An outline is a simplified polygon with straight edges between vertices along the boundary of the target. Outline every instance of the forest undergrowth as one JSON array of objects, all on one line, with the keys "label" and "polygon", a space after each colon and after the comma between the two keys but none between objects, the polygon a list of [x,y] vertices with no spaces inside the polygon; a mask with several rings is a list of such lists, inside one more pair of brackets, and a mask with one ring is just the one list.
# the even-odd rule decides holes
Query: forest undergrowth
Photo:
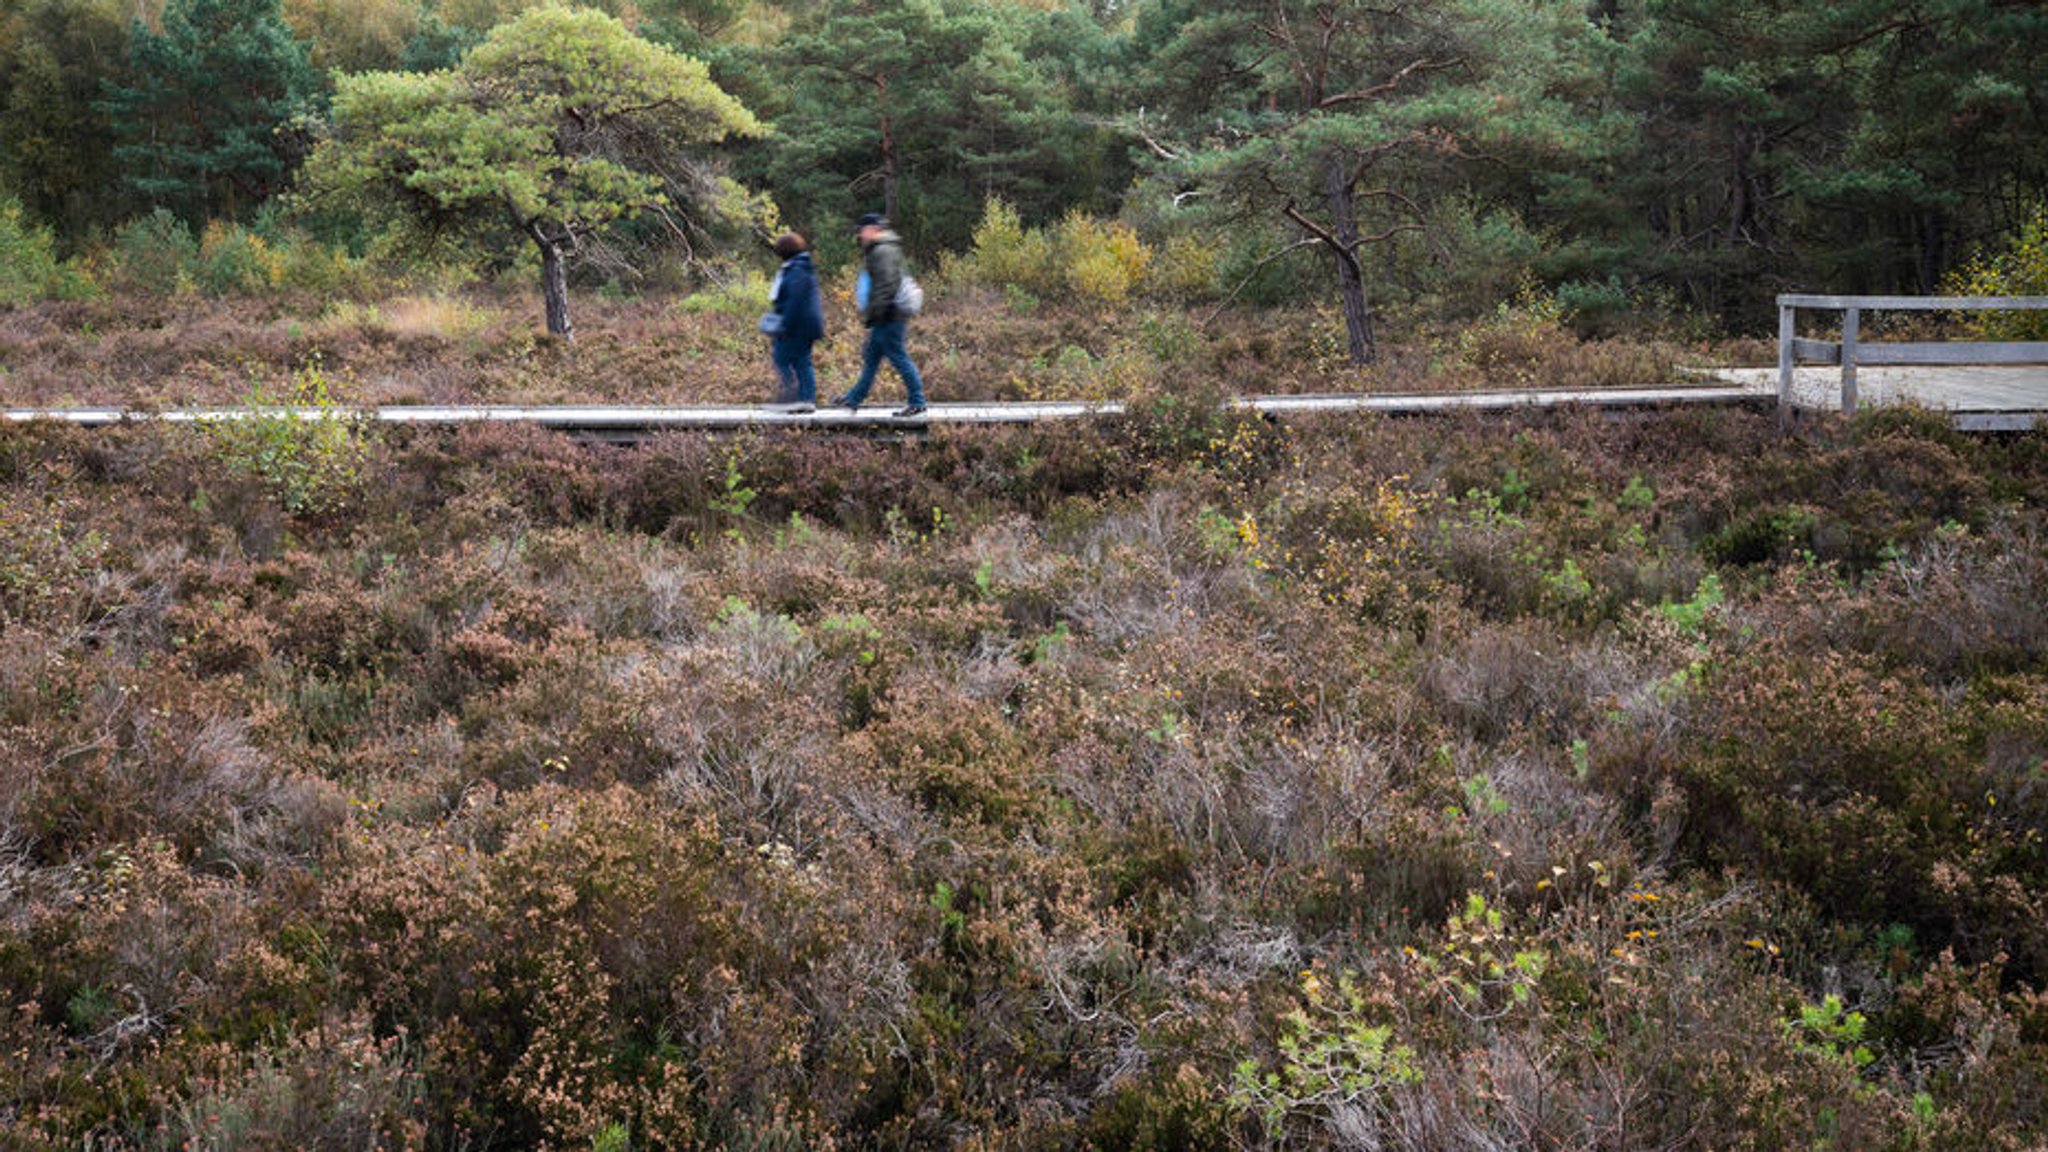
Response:
[{"label": "forest undergrowth", "polygon": [[[1913,410],[1799,423],[1743,410],[1267,422],[1216,403],[1253,377],[1320,391],[1327,379],[1245,366],[1304,364],[1299,326],[1183,341],[1171,317],[1124,332],[1055,314],[1005,335],[992,297],[980,324],[921,328],[916,346],[943,398],[1023,395],[1142,362],[1125,418],[889,442],[803,433],[672,437],[618,449],[511,426],[438,431],[347,426],[0,428],[0,1129],[9,1148],[2023,1148],[2048,1133],[2048,786],[2048,456],[2037,437],[1968,438]],[[535,342],[485,306],[412,329],[396,307],[333,322],[242,312],[198,327],[62,304],[13,313],[0,352],[10,404],[102,401],[99,379],[165,405],[243,397],[253,379],[328,384],[350,400],[736,399],[763,390],[744,315],[620,303],[572,350]]]}]

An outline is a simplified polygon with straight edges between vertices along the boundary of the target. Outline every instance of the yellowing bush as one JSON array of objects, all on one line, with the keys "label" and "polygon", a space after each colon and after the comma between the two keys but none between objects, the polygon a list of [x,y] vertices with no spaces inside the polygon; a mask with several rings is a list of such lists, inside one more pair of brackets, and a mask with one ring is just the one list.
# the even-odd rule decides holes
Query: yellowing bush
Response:
[{"label": "yellowing bush", "polygon": [[197,260],[197,281],[208,294],[216,296],[259,294],[278,284],[283,278],[284,262],[261,237],[236,224],[215,221],[208,223],[201,236]]},{"label": "yellowing bush", "polygon": [[975,274],[991,284],[1016,287],[1039,293],[1058,290],[1060,283],[1058,260],[1049,239],[1039,229],[1025,229],[1015,209],[1002,199],[990,199],[974,232],[971,266]]},{"label": "yellowing bush", "polygon": [[[2027,296],[2048,294],[2048,204],[2038,205],[2004,251],[1978,256],[1951,276],[1944,288],[1952,294],[1970,296]],[[2048,312],[1974,312],[1966,316],[1963,323],[1975,338],[1989,340],[2048,340]]]},{"label": "yellowing bush", "polygon": [[[1078,210],[1069,213],[1051,233],[1024,226],[1016,210],[1000,199],[989,201],[975,233],[970,268],[989,284],[1021,289],[1036,294],[1069,293],[1092,302],[1121,306],[1144,287],[1154,254],[1131,227],[1117,221],[1102,222]],[[1185,274],[1199,279],[1199,265],[1190,265],[1196,269]]]},{"label": "yellowing bush", "polygon": [[1157,291],[1173,298],[1198,300],[1215,296],[1220,279],[1219,247],[1192,235],[1182,234],[1170,237],[1161,247],[1152,263],[1151,286]]},{"label": "yellowing bush", "polygon": [[1152,254],[1132,228],[1119,222],[1101,222],[1077,211],[1069,213],[1059,226],[1058,249],[1067,287],[1082,298],[1116,306],[1125,303],[1144,279],[1152,261]]}]

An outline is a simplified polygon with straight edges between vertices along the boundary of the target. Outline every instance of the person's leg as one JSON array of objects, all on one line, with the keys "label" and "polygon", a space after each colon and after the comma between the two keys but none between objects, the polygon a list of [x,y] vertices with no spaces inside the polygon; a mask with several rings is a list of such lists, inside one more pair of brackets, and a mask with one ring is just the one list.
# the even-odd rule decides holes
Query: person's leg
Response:
[{"label": "person's leg", "polygon": [[799,342],[780,339],[771,342],[773,360],[778,382],[775,398],[776,403],[788,403],[799,399],[800,375],[798,356]]},{"label": "person's leg", "polygon": [[881,327],[869,328],[863,347],[861,372],[855,385],[839,399],[839,403],[856,408],[864,403],[873,383],[883,356],[880,334]]},{"label": "person's leg", "polygon": [[910,407],[923,407],[926,401],[921,377],[905,346],[908,325],[902,321],[891,324],[879,326],[874,330],[878,335],[886,333],[883,339],[883,353],[903,380],[906,391],[907,402]]},{"label": "person's leg", "polygon": [[797,342],[794,350],[792,368],[795,391],[792,400],[802,404],[816,404],[816,378],[813,357],[813,343],[809,341]]}]

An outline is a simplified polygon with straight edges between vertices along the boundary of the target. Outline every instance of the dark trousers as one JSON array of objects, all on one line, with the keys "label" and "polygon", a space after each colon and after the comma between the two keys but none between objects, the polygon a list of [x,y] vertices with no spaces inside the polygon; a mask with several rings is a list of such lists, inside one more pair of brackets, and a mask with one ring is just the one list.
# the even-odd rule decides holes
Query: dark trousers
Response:
[{"label": "dark trousers", "polygon": [[772,341],[772,356],[778,378],[777,403],[816,403],[816,383],[812,341],[777,338]]}]

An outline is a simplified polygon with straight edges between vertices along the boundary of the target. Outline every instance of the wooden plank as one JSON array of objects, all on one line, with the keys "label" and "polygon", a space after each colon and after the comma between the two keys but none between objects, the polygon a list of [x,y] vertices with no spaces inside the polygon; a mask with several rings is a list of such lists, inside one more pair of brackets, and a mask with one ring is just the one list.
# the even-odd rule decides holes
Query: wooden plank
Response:
[{"label": "wooden plank", "polygon": [[1792,403],[1792,389],[1797,358],[1796,308],[1780,304],[1779,310],[1778,375],[1778,400],[1781,412],[1781,423],[1788,419]]},{"label": "wooden plank", "polygon": [[1960,342],[1920,342],[1866,343],[1858,346],[1857,362],[1867,365],[1977,365],[2048,364],[2048,342]]},{"label": "wooden plank", "polygon": [[1966,311],[2048,310],[2048,296],[1998,297],[1870,296],[1844,296],[1787,294],[1776,297],[1780,307],[1840,310],[1859,308],[1867,310],[1923,311],[1947,310]]},{"label": "wooden plank", "polygon": [[1953,417],[1954,426],[1960,431],[1977,433],[1990,432],[2030,432],[2040,428],[2048,428],[2048,414],[2023,412],[1958,412]]},{"label": "wooden plank", "polygon": [[1836,365],[1841,364],[1841,347],[1839,343],[1801,338],[1794,338],[1791,343],[1792,358],[1797,362]]},{"label": "wooden plank", "polygon": [[1858,405],[1857,353],[1860,331],[1860,309],[1852,307],[1845,310],[1842,326],[1841,365],[1841,411],[1848,413],[1856,412]]}]

